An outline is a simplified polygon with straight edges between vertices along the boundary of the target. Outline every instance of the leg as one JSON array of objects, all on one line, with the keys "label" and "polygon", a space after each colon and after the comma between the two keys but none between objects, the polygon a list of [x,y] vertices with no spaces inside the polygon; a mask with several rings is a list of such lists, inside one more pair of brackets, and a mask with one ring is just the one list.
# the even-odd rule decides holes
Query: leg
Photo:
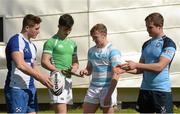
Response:
[{"label": "leg", "polygon": [[99,106],[98,104],[94,104],[86,102],[84,102],[83,107],[83,112],[84,114],[89,113],[95,113],[97,110]]},{"label": "leg", "polygon": [[155,104],[156,113],[173,113],[173,105],[172,96],[171,92],[166,92],[154,91],[153,93],[154,103],[155,101],[154,105]]},{"label": "leg", "polygon": [[61,113],[62,113],[66,114],[67,112],[67,105],[63,103],[55,103],[57,104],[53,104],[53,107],[56,114]]},{"label": "leg", "polygon": [[107,114],[111,114],[114,113],[114,108],[112,107],[103,107],[102,110],[103,108],[103,113]]},{"label": "leg", "polygon": [[136,111],[140,112],[141,114],[146,113],[155,113],[154,102],[152,96],[152,91],[148,90],[140,90],[140,91],[137,102],[136,107]]},{"label": "leg", "polygon": [[28,100],[29,104],[28,102],[27,113],[30,114],[36,114],[37,111],[38,113],[38,102],[37,97],[36,88],[32,88],[29,90],[25,90],[29,95],[29,102]]},{"label": "leg", "polygon": [[49,92],[51,99],[51,103],[54,105],[52,105],[55,112],[56,113],[67,113],[68,109],[67,104],[73,104],[72,93],[72,87],[71,89],[72,85],[72,81],[71,79],[67,79],[66,77],[65,83],[65,87],[62,93],[63,94],[61,94],[58,96],[53,95],[49,90]]},{"label": "leg", "polygon": [[103,113],[110,113],[108,114],[114,113],[114,108],[113,108],[116,104],[117,106],[117,91],[116,87],[111,96],[111,102],[108,106],[104,106],[104,101],[106,96],[109,89],[110,88],[104,88],[101,92],[100,100],[100,104],[103,110]]},{"label": "leg", "polygon": [[29,112],[31,113],[26,113],[29,114],[36,114],[36,112]]},{"label": "leg", "polygon": [[27,111],[27,107],[29,98],[28,94],[21,89],[9,88],[7,89],[5,89],[5,97],[8,111],[7,109],[8,114],[9,113],[26,113]]}]

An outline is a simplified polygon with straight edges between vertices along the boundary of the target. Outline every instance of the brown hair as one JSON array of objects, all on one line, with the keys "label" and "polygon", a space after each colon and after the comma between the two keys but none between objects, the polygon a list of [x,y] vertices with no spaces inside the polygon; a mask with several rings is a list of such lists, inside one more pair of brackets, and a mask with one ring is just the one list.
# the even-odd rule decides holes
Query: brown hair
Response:
[{"label": "brown hair", "polygon": [[148,15],[145,19],[146,23],[152,23],[152,21],[154,25],[157,26],[162,27],[164,23],[164,21],[163,16],[159,13],[152,13]]},{"label": "brown hair", "polygon": [[90,35],[91,35],[96,31],[101,32],[107,34],[107,29],[105,25],[100,23],[98,24],[95,25],[95,27],[94,25],[90,31]]},{"label": "brown hair", "polygon": [[33,14],[28,14],[24,17],[23,22],[23,28],[25,28],[27,26],[32,27],[36,24],[42,23],[40,22],[42,21],[40,17],[32,15]]},{"label": "brown hair", "polygon": [[73,17],[69,14],[65,14],[61,16],[60,15],[59,21],[59,25],[62,26],[69,28],[71,28],[73,26],[74,22],[74,21]]}]

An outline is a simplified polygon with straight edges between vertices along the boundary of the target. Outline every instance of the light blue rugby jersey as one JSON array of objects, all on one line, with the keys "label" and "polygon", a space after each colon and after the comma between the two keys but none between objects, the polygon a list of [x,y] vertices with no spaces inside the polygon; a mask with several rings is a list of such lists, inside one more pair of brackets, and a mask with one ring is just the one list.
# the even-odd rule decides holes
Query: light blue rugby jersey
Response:
[{"label": "light blue rugby jersey", "polygon": [[90,86],[97,87],[108,87],[112,78],[112,68],[116,66],[116,65],[121,63],[121,55],[119,50],[113,47],[111,43],[109,43],[103,48],[98,48],[95,46],[89,49],[88,54],[88,61],[92,64],[93,68],[92,74],[92,78]]},{"label": "light blue rugby jersey", "polygon": [[[142,48],[142,53],[141,58],[146,64],[157,63],[159,60],[160,56],[162,56],[172,61],[176,50],[176,46],[174,42],[169,38],[165,36],[157,38],[153,38],[144,43],[144,44]],[[171,85],[169,75],[169,70],[171,62],[170,63],[170,64],[165,67],[161,72],[157,72],[145,71],[143,73],[143,80],[141,85],[141,89],[146,90],[153,90],[158,91],[171,92]]]},{"label": "light blue rugby jersey", "polygon": [[5,84],[5,88],[8,87],[18,88],[23,89],[34,88],[34,81],[33,77],[30,76],[25,74],[17,68],[13,60],[12,61],[11,53],[16,52],[14,51],[18,51],[22,53],[23,53],[25,62],[29,65],[32,66],[34,61],[36,57],[36,48],[34,44],[26,39],[26,37],[25,39],[21,33],[19,33],[10,38],[10,39],[6,47],[6,55],[7,65],[8,71],[6,80]]}]

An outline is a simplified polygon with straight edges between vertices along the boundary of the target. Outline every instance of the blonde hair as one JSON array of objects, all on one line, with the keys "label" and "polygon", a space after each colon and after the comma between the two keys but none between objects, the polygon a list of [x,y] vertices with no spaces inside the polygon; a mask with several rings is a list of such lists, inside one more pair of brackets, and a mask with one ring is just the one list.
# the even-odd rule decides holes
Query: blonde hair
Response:
[{"label": "blonde hair", "polygon": [[97,23],[99,24],[94,25],[90,31],[90,35],[92,36],[92,34],[96,31],[101,32],[107,34],[107,29],[105,25],[101,23]]}]

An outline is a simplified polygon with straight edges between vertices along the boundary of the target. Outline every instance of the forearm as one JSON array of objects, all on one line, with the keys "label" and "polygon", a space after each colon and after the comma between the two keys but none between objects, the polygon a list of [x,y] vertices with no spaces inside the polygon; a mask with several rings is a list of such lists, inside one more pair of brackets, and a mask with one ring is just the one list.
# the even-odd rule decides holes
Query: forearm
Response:
[{"label": "forearm", "polygon": [[163,65],[162,65],[158,63],[150,64],[138,63],[137,65],[137,69],[139,69],[151,71],[158,72],[162,71],[163,67],[164,69]]},{"label": "forearm", "polygon": [[41,74],[37,71],[32,68],[32,66],[33,68],[35,64],[33,62],[33,66],[30,65],[25,62],[24,59],[23,54],[20,52],[14,52],[11,54],[13,61],[18,69],[24,73],[35,78],[37,80],[39,80],[41,76]]},{"label": "forearm", "polygon": [[42,67],[52,72],[57,70],[55,66],[49,62],[41,62]]},{"label": "forearm", "polygon": [[72,72],[76,72],[77,71],[79,67],[79,63],[77,55],[73,55],[75,56],[72,56],[72,61],[71,70]]},{"label": "forearm", "polygon": [[20,64],[22,65],[17,65],[17,68],[23,72],[24,73],[35,78],[35,79],[39,81],[41,77],[41,72],[40,74],[39,70],[34,70],[34,68],[33,68],[29,65],[25,63]]},{"label": "forearm", "polygon": [[88,73],[87,74],[88,76],[92,74],[92,65],[89,61],[86,67],[86,69]]},{"label": "forearm", "polygon": [[52,72],[57,70],[55,66],[56,65],[53,65],[51,61],[52,59],[52,55],[48,53],[44,53],[42,54],[41,63],[42,67]]},{"label": "forearm", "polygon": [[77,63],[73,63],[72,65],[72,69],[73,68],[77,70],[79,68],[79,64]]},{"label": "forearm", "polygon": [[117,85],[120,75],[114,74],[110,83],[110,85],[108,91],[107,96],[111,96]]},{"label": "forearm", "polygon": [[134,74],[139,74],[143,73],[143,70],[139,69],[133,69],[135,70],[130,70],[126,71],[127,73]]},{"label": "forearm", "polygon": [[49,88],[52,88],[52,85],[49,79],[49,76],[44,75],[39,71],[41,70],[38,70],[36,66],[37,66],[36,61],[33,62],[33,65],[30,65],[24,61],[23,54],[20,52],[13,52],[12,55],[11,55],[14,62],[17,68],[24,73],[35,78],[37,80],[41,82],[41,83]]},{"label": "forearm", "polygon": [[[131,74],[135,73],[136,74],[141,73],[146,70],[146,71],[159,72],[160,72],[169,64],[170,60],[166,58],[162,57],[160,57],[159,61],[156,63],[145,63],[144,60],[140,59],[141,60],[137,63],[133,61],[127,61],[127,64],[123,65],[129,68],[127,70],[128,73],[133,73]],[[135,68],[136,70],[136,71],[134,70]]]}]

